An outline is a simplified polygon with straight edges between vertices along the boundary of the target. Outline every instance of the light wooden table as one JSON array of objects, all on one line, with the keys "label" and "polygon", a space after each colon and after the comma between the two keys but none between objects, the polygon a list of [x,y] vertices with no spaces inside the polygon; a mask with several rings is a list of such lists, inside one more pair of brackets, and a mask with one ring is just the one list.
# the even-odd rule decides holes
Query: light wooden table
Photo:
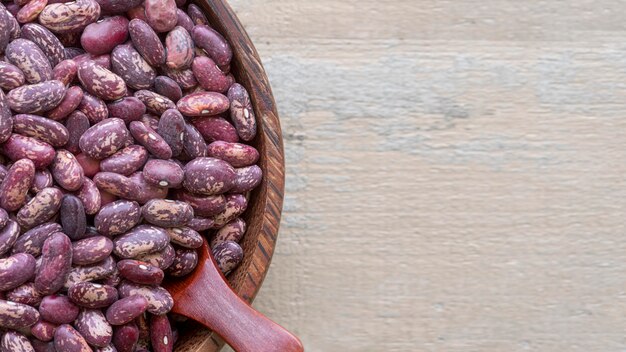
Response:
[{"label": "light wooden table", "polygon": [[488,352],[516,351],[621,352],[626,350],[626,44],[626,3],[622,1],[418,0],[235,0],[231,1],[255,41],[272,80],[283,123],[288,166],[286,206],[277,253],[269,275],[255,306],[301,336],[309,352],[395,351]]}]

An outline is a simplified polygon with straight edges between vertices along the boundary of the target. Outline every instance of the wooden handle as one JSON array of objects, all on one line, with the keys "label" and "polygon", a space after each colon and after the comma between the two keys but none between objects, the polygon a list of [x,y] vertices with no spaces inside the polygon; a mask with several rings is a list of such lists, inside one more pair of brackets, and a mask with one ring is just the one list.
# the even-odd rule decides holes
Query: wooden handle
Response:
[{"label": "wooden handle", "polygon": [[238,352],[300,352],[304,350],[300,340],[282,327],[255,310],[235,293],[227,283],[209,251],[206,242],[200,252],[200,262],[202,266],[196,269],[193,280],[187,281],[188,285],[183,289],[176,290],[174,312],[184,315],[204,325],[215,332],[221,337],[234,349]]}]

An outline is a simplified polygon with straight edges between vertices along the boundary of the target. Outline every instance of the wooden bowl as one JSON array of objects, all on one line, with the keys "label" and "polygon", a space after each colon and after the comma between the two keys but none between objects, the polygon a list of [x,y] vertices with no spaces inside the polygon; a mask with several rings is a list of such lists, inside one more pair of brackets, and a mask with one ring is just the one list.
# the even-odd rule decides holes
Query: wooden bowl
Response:
[{"label": "wooden bowl", "polygon": [[[228,278],[235,292],[246,301],[251,303],[258,291],[268,270],[275,246],[280,223],[284,190],[284,155],[281,128],[271,88],[257,51],[234,12],[225,0],[198,0],[193,2],[203,9],[212,26],[225,37],[232,47],[234,53],[231,70],[239,83],[246,87],[250,95],[257,119],[258,131],[256,138],[251,143],[260,153],[259,165],[264,172],[264,179],[261,185],[252,193],[249,208],[243,216],[249,227],[241,243],[245,254],[243,262]],[[175,350],[189,352],[210,352],[219,351],[224,343],[216,334],[191,322],[181,330],[181,334]]]}]

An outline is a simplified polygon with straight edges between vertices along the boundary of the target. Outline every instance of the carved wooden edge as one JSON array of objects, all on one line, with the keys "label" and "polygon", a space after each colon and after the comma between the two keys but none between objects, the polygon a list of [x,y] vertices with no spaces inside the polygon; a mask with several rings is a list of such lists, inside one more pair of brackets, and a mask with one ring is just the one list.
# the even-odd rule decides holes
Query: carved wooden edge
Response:
[{"label": "carved wooden edge", "polygon": [[[248,224],[248,230],[241,244],[245,253],[244,260],[237,270],[229,275],[230,284],[239,295],[248,302],[252,302],[259,290],[267,273],[274,250],[278,233],[283,203],[285,178],[284,155],[281,127],[269,81],[254,45],[232,9],[225,0],[196,0],[195,3],[203,9],[212,26],[225,37],[232,47],[234,53],[232,71],[240,84],[247,88],[253,104],[258,124],[258,133],[252,144],[258,149],[261,156],[260,165],[264,173],[264,179],[261,187],[253,192],[250,200],[251,208],[243,215]],[[194,331],[182,332],[184,339],[177,347],[177,351],[191,351],[218,352],[225,344],[217,335],[194,324]]]}]

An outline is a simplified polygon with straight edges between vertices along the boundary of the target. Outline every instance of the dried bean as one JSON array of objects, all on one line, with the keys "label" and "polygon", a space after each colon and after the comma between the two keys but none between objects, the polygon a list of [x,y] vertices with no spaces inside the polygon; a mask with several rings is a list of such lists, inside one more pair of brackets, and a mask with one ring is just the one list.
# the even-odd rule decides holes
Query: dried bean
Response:
[{"label": "dried bean", "polygon": [[140,203],[138,204],[143,204],[147,203],[150,199],[162,199],[166,198],[168,193],[168,189],[162,187],[154,186],[146,181],[143,172],[135,172],[130,178],[137,188],[138,195],[133,199]]},{"label": "dried bean", "polygon": [[168,98],[175,102],[182,98],[183,94],[181,87],[174,80],[169,77],[165,76],[159,76],[155,78],[154,85],[155,92]]},{"label": "dried bean", "polygon": [[90,345],[103,348],[107,347],[111,343],[113,334],[113,328],[107,321],[105,315],[98,309],[83,309],[80,313],[75,323],[75,326],[77,330],[85,339]]},{"label": "dried bean", "polygon": [[72,244],[72,263],[75,265],[88,265],[97,263],[107,258],[111,253],[113,249],[113,243],[109,238],[102,236],[96,236],[87,238],[77,241]]},{"label": "dried bean", "polygon": [[108,193],[117,196],[121,198],[133,200],[136,198],[139,192],[139,187],[128,177],[118,174],[106,172],[100,172],[94,176],[93,181],[100,190],[102,196],[102,192]]},{"label": "dried bean", "polygon": [[143,254],[153,253],[162,250],[169,242],[169,238],[165,230],[154,226],[146,225],[139,225],[129,232],[121,236],[117,237],[114,241],[114,253],[119,257],[127,259],[136,257]]},{"label": "dried bean", "polygon": [[43,296],[35,287],[34,282],[30,282],[19,286],[12,290],[6,292],[6,298],[11,301],[14,302],[31,306],[38,306],[42,300]]},{"label": "dried bean", "polygon": [[25,229],[29,229],[44,223],[53,217],[59,210],[61,205],[61,201],[64,193],[57,188],[49,187],[51,188],[45,188],[39,192],[24,206],[18,211],[16,218],[21,227]]},{"label": "dried bean", "polygon": [[31,332],[33,336],[42,341],[47,342],[52,341],[54,337],[54,334],[56,330],[56,325],[50,322],[43,320],[39,320],[36,324],[31,327]]},{"label": "dried bean", "polygon": [[226,205],[225,210],[213,217],[214,223],[214,228],[221,228],[229,222],[241,215],[247,208],[248,202],[247,198],[243,195],[239,194],[230,194],[226,196]]},{"label": "dried bean", "polygon": [[20,38],[13,41],[7,45],[5,54],[8,61],[19,68],[23,73],[26,81],[32,84],[40,83],[52,79],[52,67],[46,55],[35,43],[29,40]]},{"label": "dried bean", "polygon": [[152,286],[160,285],[164,277],[163,271],[158,267],[142,261],[128,259],[117,262],[117,268],[118,268],[120,277],[131,281],[135,283],[146,285],[154,285]]},{"label": "dried bean", "polygon": [[124,280],[120,285],[118,289],[121,297],[124,298],[137,294],[142,296],[148,300],[148,312],[157,315],[162,315],[167,313],[172,309],[174,302],[172,297],[167,290],[162,287],[157,286],[155,287],[135,284]]},{"label": "dried bean", "polygon": [[114,345],[118,352],[134,352],[139,338],[139,330],[135,323],[131,323],[114,328],[114,332],[112,341]]},{"label": "dried bean", "polygon": [[16,161],[22,159],[28,159],[32,161],[37,169],[40,169],[48,166],[53,161],[55,154],[54,148],[50,145],[33,138],[16,134],[12,134],[10,138],[6,141],[2,147],[2,153],[10,159]]},{"label": "dried bean", "polygon": [[259,158],[259,153],[254,147],[238,143],[232,143],[221,141],[215,141],[208,146],[207,152],[209,156],[223,160],[237,168],[249,166],[256,163]]},{"label": "dried bean", "polygon": [[248,92],[242,85],[235,83],[230,88],[227,95],[231,102],[230,111],[230,116],[237,130],[238,135],[245,141],[251,141],[256,135],[257,129],[256,118]]},{"label": "dried bean", "polygon": [[69,139],[69,132],[62,124],[40,116],[25,114],[18,114],[14,116],[14,121],[13,128],[14,132],[23,136],[36,138],[40,141],[47,143],[55,147],[59,147],[65,145]]},{"label": "dried bean", "polygon": [[37,339],[31,339],[31,343],[35,352],[57,352],[54,346],[54,342],[47,342],[41,341]]},{"label": "dried bean", "polygon": [[107,104],[107,106],[110,116],[119,118],[123,120],[127,123],[134,121],[140,120],[146,111],[146,106],[138,99],[134,97],[125,97],[120,100]]},{"label": "dried bean", "polygon": [[215,234],[210,243],[211,248],[213,248],[220,244],[228,241],[239,242],[243,237],[246,231],[247,226],[244,220],[240,218],[236,218],[225,225]]},{"label": "dried bean", "polygon": [[60,104],[64,97],[66,92],[65,86],[61,81],[51,80],[40,83],[30,85],[26,85],[12,90],[7,94],[8,103],[11,109],[19,113],[24,113],[28,114],[45,112],[51,110]]},{"label": "dried bean", "polygon": [[148,152],[144,147],[137,145],[132,145],[123,149],[109,157],[101,161],[100,166],[101,170],[105,172],[111,172],[120,174],[126,176],[128,176],[142,168],[148,159]]},{"label": "dried bean", "polygon": [[47,5],[39,16],[39,22],[51,31],[57,33],[66,33],[75,32],[84,29],[86,26],[95,21],[100,17],[100,5],[94,0],[77,0],[67,3],[60,3]]},{"label": "dried bean", "polygon": [[235,242],[231,241],[227,241],[217,245],[212,249],[212,253],[218,266],[223,273],[227,274],[234,269],[240,264],[243,259],[243,251],[241,247]]},{"label": "dried bean", "polygon": [[227,97],[219,93],[213,92],[199,92],[197,93],[189,94],[180,99],[177,103],[177,107],[181,113],[187,116],[213,116],[227,111],[230,105],[230,102]]},{"label": "dried bean", "polygon": [[124,121],[118,118],[109,118],[94,125],[87,130],[80,138],[79,145],[82,152],[95,159],[103,159],[112,155],[123,148],[130,135],[125,125]]},{"label": "dried bean", "polygon": [[195,25],[209,25],[208,20],[204,14],[204,13],[198,6],[194,4],[190,4],[187,11],[189,16],[192,20]]},{"label": "dried bean", "polygon": [[9,139],[12,133],[13,123],[12,113],[10,109],[9,101],[7,97],[0,88],[0,143],[4,143],[5,141]]},{"label": "dried bean", "polygon": [[28,253],[35,257],[41,255],[45,241],[52,235],[63,230],[60,224],[50,222],[37,226],[21,235],[15,242],[12,249],[12,253]]},{"label": "dried bean", "polygon": [[169,99],[156,93],[146,90],[140,90],[135,92],[134,96],[143,102],[149,112],[156,114],[160,116],[168,109],[176,109],[176,104]]},{"label": "dried bean", "polygon": [[120,200],[103,206],[94,219],[95,226],[98,232],[106,236],[112,236],[122,234],[130,230],[140,222],[141,218],[141,210],[139,205],[137,202],[124,200]]},{"label": "dried bean", "polygon": [[235,193],[245,193],[251,191],[257,187],[261,183],[262,179],[262,172],[261,168],[256,165],[246,167],[242,168],[235,169],[237,174],[235,180],[234,185],[230,192]]},{"label": "dried bean", "polygon": [[145,262],[153,266],[155,266],[163,270],[167,269],[173,262],[175,257],[175,249],[169,244],[162,250],[154,253],[138,255],[135,259],[140,261]]},{"label": "dried bean", "polygon": [[30,352],[35,350],[27,337],[20,333],[16,331],[7,331],[2,337],[0,344],[0,351],[5,352]]},{"label": "dried bean", "polygon": [[20,159],[12,165],[0,186],[0,207],[8,211],[15,211],[22,207],[26,202],[26,197],[34,179],[35,169],[35,165],[30,159]]},{"label": "dried bean", "polygon": [[40,317],[39,312],[35,309],[27,305],[4,300],[0,300],[0,327],[11,329],[20,329],[30,327],[38,321]]},{"label": "dried bean", "polygon": [[75,78],[77,73],[78,67],[75,61],[68,59],[69,60],[64,60],[58,63],[53,69],[53,79],[60,81],[66,86],[70,84]]},{"label": "dried bean", "polygon": [[140,19],[134,19],[130,21],[129,28],[130,36],[134,46],[145,60],[152,66],[157,67],[163,65],[166,59],[166,53],[164,47],[155,31],[151,28],[149,24]]},{"label": "dried bean", "polygon": [[79,65],[78,72],[78,77],[84,88],[92,94],[104,100],[116,100],[125,97],[127,93],[127,88],[123,78],[92,61],[88,61]]},{"label": "dried bean", "polygon": [[107,321],[112,325],[123,325],[129,323],[145,312],[148,307],[148,302],[144,296],[135,294],[121,299],[115,302],[107,309],[106,314]]},{"label": "dried bean", "polygon": [[68,289],[72,286],[78,283],[105,279],[113,273],[115,269],[115,260],[110,256],[101,262],[90,266],[77,266],[71,269],[64,284],[64,288]]},{"label": "dried bean", "polygon": [[165,140],[155,131],[150,127],[140,121],[132,121],[129,126],[130,132],[137,142],[142,145],[154,156],[161,159],[168,159],[172,157],[172,150]]},{"label": "dried bean", "polygon": [[207,149],[207,145],[203,137],[198,130],[198,129],[191,124],[186,124],[185,129],[183,145],[183,150],[189,158],[193,159],[207,156],[206,155]]},{"label": "dried bean", "polygon": [[210,142],[219,141],[223,141],[235,143],[239,141],[238,133],[235,127],[222,117],[205,117],[203,118],[198,118],[193,120],[192,123],[206,140]]},{"label": "dried bean", "polygon": [[78,108],[78,109],[88,117],[91,124],[96,124],[100,122],[109,117],[109,114],[106,103],[101,99],[88,93],[84,93],[83,98]]},{"label": "dried bean", "polygon": [[234,81],[233,76],[222,72],[212,59],[206,57],[198,56],[193,61],[192,69],[197,80],[202,88],[208,91],[223,93],[229,90],[229,88],[233,85]]},{"label": "dried bean", "polygon": [[170,147],[173,156],[176,157],[180,155],[184,148],[185,126],[186,125],[184,117],[176,109],[171,109],[164,112],[158,123],[158,133]]},{"label": "dried bean", "polygon": [[90,125],[89,118],[83,112],[79,111],[75,111],[71,113],[65,123],[65,126],[69,133],[68,140],[65,146],[66,149],[75,154],[80,153],[81,150],[79,144],[80,139],[85,132],[91,127]]},{"label": "dried bean", "polygon": [[23,72],[16,66],[7,62],[0,61],[0,89],[11,90],[21,86],[25,83],[25,78]]},{"label": "dried bean", "polygon": [[39,307],[39,311],[41,318],[55,324],[68,324],[74,321],[77,317],[80,311],[79,307],[74,304],[67,296],[59,295],[50,295],[43,298]]},{"label": "dried bean", "polygon": [[182,168],[175,162],[166,160],[152,159],[147,162],[144,167],[143,172],[144,177],[147,182],[155,186],[169,188],[177,188],[182,185],[185,176]]},{"label": "dried bean", "polygon": [[4,291],[13,289],[25,283],[30,280],[35,272],[35,259],[32,255],[24,253],[18,253],[6,258],[0,259],[0,291]]},{"label": "dried bean", "polygon": [[135,49],[131,44],[117,46],[112,53],[112,68],[114,72],[121,76],[130,88],[138,90],[151,88],[153,86],[156,76],[156,72],[142,56]]},{"label": "dried bean", "polygon": [[193,217],[194,215],[192,207],[186,203],[178,201],[157,199],[154,199],[147,202],[142,209],[142,214],[146,222],[162,227],[178,227],[183,226],[189,222]]},{"label": "dried bean", "polygon": [[82,186],[80,190],[75,193],[76,197],[81,201],[84,207],[85,213],[88,215],[92,215],[96,214],[100,210],[102,201],[100,191],[92,180],[86,177]]},{"label": "dried bean", "polygon": [[185,178],[183,185],[189,192],[198,194],[211,195],[226,193],[233,185],[234,179],[236,174],[234,169],[226,162],[219,159],[205,157],[201,158],[197,158],[185,165]]},{"label": "dried bean", "polygon": [[166,50],[167,54],[166,59],[166,64],[169,68],[177,70],[184,69],[190,67],[194,59],[194,55],[195,47],[190,34],[184,27],[176,27],[171,31],[169,32],[166,38]]},{"label": "dried bean", "polygon": [[190,33],[195,25],[190,17],[184,11],[179,8],[177,11],[177,26],[180,26],[184,28]]},{"label": "dried bean", "polygon": [[214,227],[215,222],[213,219],[209,218],[198,217],[194,217],[187,225],[190,229],[191,228],[196,231],[201,232],[208,230]]},{"label": "dried bean", "polygon": [[67,58],[64,46],[56,36],[45,27],[35,23],[28,23],[21,27],[22,38],[30,40],[40,48],[50,62],[51,67],[54,67]]},{"label": "dried bean", "polygon": [[195,26],[191,34],[194,41],[197,46],[205,50],[209,57],[215,61],[218,65],[223,66],[228,65],[232,58],[232,51],[230,46],[221,34],[206,25],[200,24]]},{"label": "dried bean", "polygon": [[167,316],[165,315],[157,315],[151,317],[150,322],[150,338],[154,352],[172,352],[173,348],[174,342],[171,325]]},{"label": "dried bean", "polygon": [[57,351],[70,352],[91,352],[92,350],[89,346],[87,342],[79,332],[75,330],[72,326],[67,324],[63,324],[57,328],[54,338],[54,346]]},{"label": "dried bean", "polygon": [[118,300],[118,293],[115,287],[107,285],[103,285],[89,282],[82,282],[72,285],[68,290],[68,297],[76,304],[82,307],[93,309],[104,308],[109,306]]},{"label": "dried bean", "polygon": [[178,248],[176,251],[176,256],[172,265],[167,269],[167,273],[172,276],[177,277],[182,277],[187,275],[191,273],[196,267],[198,263],[198,254],[196,250],[192,249],[188,249]]},{"label": "dried bean", "polygon": [[196,231],[190,228],[186,227],[181,227],[179,228],[171,228],[167,229],[167,232],[170,237],[171,242],[183,247],[187,248],[196,249],[201,247],[203,243],[203,237]]},{"label": "dried bean", "polygon": [[69,194],[64,196],[61,204],[60,215],[60,220],[63,228],[63,232],[70,238],[73,240],[78,240],[84,238],[86,227],[86,215],[84,207],[79,198],[73,195]]},{"label": "dried bean", "polygon": [[175,70],[171,69],[164,65],[161,69],[163,73],[174,81],[179,85],[181,89],[191,89],[197,86],[198,83],[192,70],[191,69]]},{"label": "dried bean", "polygon": [[72,257],[71,252],[72,248],[70,239],[63,233],[57,232],[45,240],[42,250],[42,262],[35,276],[35,288],[43,294],[51,294],[56,292],[62,288],[67,275],[71,268],[71,261]]},{"label": "dried bean", "polygon": [[51,171],[54,179],[61,187],[70,192],[79,190],[82,186],[84,182],[84,171],[72,153],[66,150],[61,149],[56,151],[56,155],[51,165]]},{"label": "dried bean", "polygon": [[146,0],[144,4],[147,21],[154,30],[158,32],[167,32],[173,29],[177,22],[177,13],[176,15],[177,8],[175,0]]},{"label": "dried bean", "polygon": [[84,96],[84,92],[79,86],[74,86],[67,89],[66,93],[63,99],[58,106],[51,110],[47,113],[47,117],[54,120],[61,120],[67,117],[79,107],[82,102]]},{"label": "dried bean", "polygon": [[116,46],[125,42],[128,38],[128,28],[129,20],[122,16],[116,16],[112,17],[107,17],[100,20],[87,26],[82,33],[80,41],[83,48],[92,55],[100,55],[110,53]]}]

